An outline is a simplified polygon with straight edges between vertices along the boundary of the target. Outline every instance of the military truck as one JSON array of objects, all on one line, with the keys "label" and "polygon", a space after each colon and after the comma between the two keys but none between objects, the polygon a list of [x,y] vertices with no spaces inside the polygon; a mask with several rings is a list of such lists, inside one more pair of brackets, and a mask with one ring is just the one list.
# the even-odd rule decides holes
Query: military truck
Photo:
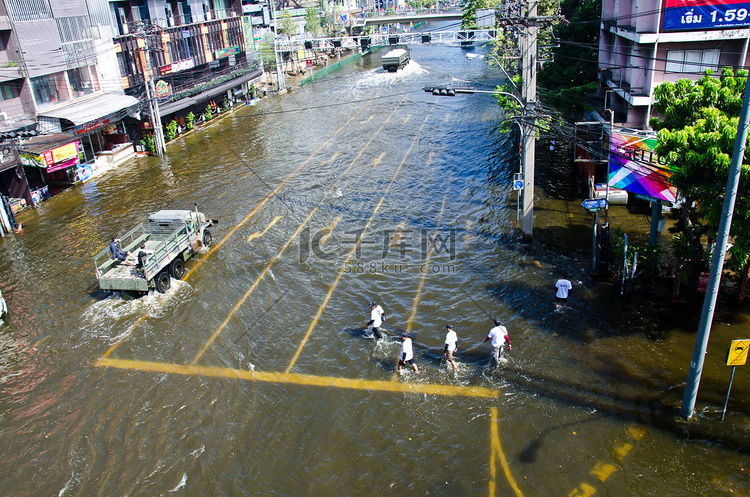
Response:
[{"label": "military truck", "polygon": [[185,273],[185,262],[203,247],[208,247],[212,241],[212,236],[208,228],[219,222],[217,220],[207,219],[204,213],[198,212],[196,203],[194,210],[163,210],[150,214],[147,220],[119,237],[122,250],[131,253],[131,264],[114,259],[109,247],[99,252],[94,258],[96,274],[100,289],[107,291],[127,291],[146,294],[152,288],[164,294],[171,287],[171,278],[181,280]]},{"label": "military truck", "polygon": [[402,45],[391,50],[381,57],[381,61],[383,69],[389,72],[395,72],[399,69],[403,68],[410,61],[410,53],[407,45]]}]

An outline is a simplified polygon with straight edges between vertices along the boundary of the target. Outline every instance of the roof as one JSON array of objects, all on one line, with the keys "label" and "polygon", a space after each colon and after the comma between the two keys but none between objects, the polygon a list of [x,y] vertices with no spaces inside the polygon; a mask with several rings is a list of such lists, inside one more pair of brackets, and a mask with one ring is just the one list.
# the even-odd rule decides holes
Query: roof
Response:
[{"label": "roof", "polygon": [[82,98],[80,98],[68,103],[41,110],[37,115],[52,118],[65,119],[72,122],[75,126],[80,126],[135,105],[140,102],[134,97],[122,94],[104,93],[99,93]]},{"label": "roof", "polygon": [[17,147],[19,151],[32,153],[36,155],[40,155],[48,151],[75,141],[77,138],[69,134],[59,133],[60,134],[41,135],[25,140]]}]

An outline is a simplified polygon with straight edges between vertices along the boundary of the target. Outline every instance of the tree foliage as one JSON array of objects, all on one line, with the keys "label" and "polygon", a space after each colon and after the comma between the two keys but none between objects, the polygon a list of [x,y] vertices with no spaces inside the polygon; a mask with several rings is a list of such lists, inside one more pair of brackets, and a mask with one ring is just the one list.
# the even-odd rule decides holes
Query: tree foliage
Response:
[{"label": "tree foliage", "polygon": [[[671,180],[685,199],[680,211],[679,227],[695,262],[694,278],[700,267],[704,252],[700,237],[704,234],[715,237],[719,225],[730,164],[734,146],[748,71],[738,70],[736,76],[731,68],[724,68],[720,78],[714,77],[709,69],[699,81],[682,79],[674,83],[666,82],[656,87],[654,108],[662,117],[653,117],[649,123],[658,133],[656,153],[673,169]],[[750,248],[750,164],[747,151],[742,162],[742,171],[731,230],[733,245],[729,252],[729,261],[735,268],[746,264]]]},{"label": "tree foliage", "polygon": [[288,36],[290,39],[297,34],[298,29],[295,23],[289,10],[285,10],[281,15],[281,18],[279,24],[279,31],[284,34]]},{"label": "tree foliage", "polygon": [[305,21],[305,31],[309,33],[316,37],[321,30],[321,21],[317,10],[313,7],[309,6],[306,8]]}]

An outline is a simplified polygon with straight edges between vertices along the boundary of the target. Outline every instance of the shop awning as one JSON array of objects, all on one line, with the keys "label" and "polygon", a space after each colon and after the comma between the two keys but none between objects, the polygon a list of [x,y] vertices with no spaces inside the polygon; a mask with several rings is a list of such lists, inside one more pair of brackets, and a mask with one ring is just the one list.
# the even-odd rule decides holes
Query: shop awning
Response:
[{"label": "shop awning", "polygon": [[159,104],[159,111],[162,118],[198,103],[202,102],[221,94],[234,87],[242,84],[246,82],[260,77],[263,73],[261,69],[256,69],[223,84],[200,93],[191,97],[181,99],[176,101]]},{"label": "shop awning", "polygon": [[71,122],[77,126],[81,126],[92,121],[103,118],[109,115],[139,104],[138,98],[126,95],[105,93],[93,95],[85,98],[81,98],[67,104],[41,110],[38,115],[42,117],[65,119]]}]

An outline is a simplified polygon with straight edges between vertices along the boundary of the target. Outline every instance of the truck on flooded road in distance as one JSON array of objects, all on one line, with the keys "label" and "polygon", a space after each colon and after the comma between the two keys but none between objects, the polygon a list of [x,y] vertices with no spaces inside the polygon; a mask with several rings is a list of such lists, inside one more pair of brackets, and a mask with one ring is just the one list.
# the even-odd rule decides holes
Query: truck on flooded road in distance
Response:
[{"label": "truck on flooded road in distance", "polygon": [[146,293],[152,288],[163,294],[171,287],[171,278],[182,279],[185,273],[185,262],[203,247],[208,247],[212,241],[212,236],[208,228],[219,222],[217,220],[207,219],[204,213],[198,212],[196,203],[194,210],[162,210],[149,215],[148,220],[138,225],[119,238],[122,244],[122,250],[134,256],[136,262],[130,264],[114,259],[109,247],[97,253],[94,258],[96,274],[100,289],[107,291],[126,291]]},{"label": "truck on flooded road in distance", "polygon": [[381,61],[383,69],[389,72],[394,72],[406,66],[410,59],[410,53],[407,45],[400,45],[391,50],[381,57]]}]

